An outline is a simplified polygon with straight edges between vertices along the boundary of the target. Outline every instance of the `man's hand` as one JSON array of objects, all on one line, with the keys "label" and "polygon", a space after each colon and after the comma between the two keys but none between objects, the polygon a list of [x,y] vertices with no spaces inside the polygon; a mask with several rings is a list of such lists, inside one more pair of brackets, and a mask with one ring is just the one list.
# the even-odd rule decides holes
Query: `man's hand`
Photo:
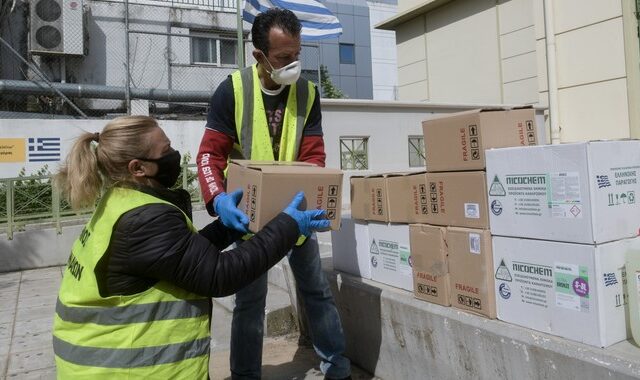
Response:
[{"label": "man's hand", "polygon": [[298,208],[304,198],[304,192],[298,192],[294,197],[292,201],[283,212],[292,217],[297,223],[299,228],[300,234],[308,237],[315,231],[321,229],[327,229],[330,225],[330,221],[324,218],[326,213],[325,210],[314,210],[300,211]]},{"label": "man's hand", "polygon": [[214,200],[214,209],[216,213],[220,218],[223,224],[227,227],[244,233],[248,233],[247,227],[249,223],[249,219],[237,206],[242,198],[243,192],[241,188],[229,194],[223,192],[216,196]]}]

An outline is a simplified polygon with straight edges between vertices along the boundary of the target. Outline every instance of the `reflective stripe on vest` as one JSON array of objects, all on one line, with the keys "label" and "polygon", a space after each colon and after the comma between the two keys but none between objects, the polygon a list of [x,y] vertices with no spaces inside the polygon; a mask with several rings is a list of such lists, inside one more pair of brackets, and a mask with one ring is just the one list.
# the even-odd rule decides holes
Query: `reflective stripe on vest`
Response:
[{"label": "reflective stripe on vest", "polygon": [[56,356],[69,362],[92,367],[119,368],[127,368],[146,367],[176,362],[176,359],[183,360],[209,354],[209,337],[187,342],[158,346],[149,346],[137,348],[123,348],[113,349],[109,348],[87,347],[71,344],[53,336],[53,346]]},{"label": "reflective stripe on vest", "polygon": [[60,319],[67,322],[80,323],[90,323],[100,325],[119,325],[131,323],[139,323],[153,321],[179,319],[205,316],[209,316],[209,301],[205,299],[197,300],[168,301],[145,304],[135,304],[124,307],[109,307],[105,308],[93,307],[72,307],[64,305],[58,298],[56,306],[56,313]]},{"label": "reflective stripe on vest", "polygon": [[[247,159],[265,161],[272,161],[277,159],[273,156],[273,151],[257,68],[257,66],[253,65],[232,74],[232,79],[234,91],[236,131],[243,157]],[[297,82],[290,87],[284,114],[278,161],[295,161],[297,157],[303,130],[315,98],[314,84],[300,77]]]},{"label": "reflective stripe on vest", "polygon": [[[207,379],[210,332],[210,311],[208,298],[196,295],[167,282],[160,281],[147,290],[133,295],[101,297],[95,273],[109,245],[114,226],[123,214],[135,208],[155,203],[171,204],[158,198],[132,189],[113,188],[103,197],[92,217],[75,243],[60,288],[54,321],[54,349],[58,378],[88,377],[105,378],[163,378],[187,375],[191,378]],[[186,223],[192,231],[196,231],[188,217],[184,215]]]}]

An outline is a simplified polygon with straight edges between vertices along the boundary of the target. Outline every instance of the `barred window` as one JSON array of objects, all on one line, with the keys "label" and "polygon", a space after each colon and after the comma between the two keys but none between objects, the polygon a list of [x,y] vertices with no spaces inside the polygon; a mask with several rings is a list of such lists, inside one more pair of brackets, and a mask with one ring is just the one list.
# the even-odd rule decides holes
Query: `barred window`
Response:
[{"label": "barred window", "polygon": [[224,65],[237,65],[237,40],[229,38],[225,38],[215,35],[205,36],[193,37],[191,40],[191,60],[193,64],[200,64],[215,65],[219,66]]},{"label": "barred window", "polygon": [[368,137],[340,137],[340,146],[341,168],[343,170],[368,170]]},{"label": "barred window", "polygon": [[426,164],[425,159],[425,153],[424,136],[409,136],[408,141],[409,163],[409,167],[425,167]]}]

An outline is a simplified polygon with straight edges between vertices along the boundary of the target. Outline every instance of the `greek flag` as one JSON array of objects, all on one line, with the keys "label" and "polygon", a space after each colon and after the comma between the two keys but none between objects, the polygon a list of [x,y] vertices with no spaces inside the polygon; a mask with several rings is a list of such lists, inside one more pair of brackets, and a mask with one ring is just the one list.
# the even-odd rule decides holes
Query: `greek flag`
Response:
[{"label": "greek flag", "polygon": [[301,39],[304,41],[311,41],[339,37],[342,33],[342,27],[337,17],[319,1],[313,0],[293,0],[289,1],[281,0],[246,0],[242,18],[247,22],[252,23],[257,15],[271,8],[279,8],[291,10],[298,17],[302,24]]}]

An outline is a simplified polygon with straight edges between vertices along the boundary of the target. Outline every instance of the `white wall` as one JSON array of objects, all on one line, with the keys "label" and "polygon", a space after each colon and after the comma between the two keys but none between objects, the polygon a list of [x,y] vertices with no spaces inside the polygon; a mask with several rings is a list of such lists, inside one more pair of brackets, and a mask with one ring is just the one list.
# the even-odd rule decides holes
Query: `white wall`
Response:
[{"label": "white wall", "polygon": [[[470,102],[521,104],[537,104],[546,108],[548,100],[543,5],[543,0],[454,0],[410,20],[396,27],[400,100],[461,103]],[[555,23],[558,86],[559,90],[559,119],[562,142],[634,137],[639,134],[637,105],[640,89],[638,77],[640,61],[638,57],[639,43],[635,29],[637,22],[633,16],[636,3],[620,0],[552,0]]]},{"label": "white wall", "polygon": [[397,61],[395,39],[395,32],[376,29],[373,27],[384,20],[394,16],[397,11],[397,5],[368,1],[371,33],[371,54],[372,74],[373,100],[396,100],[397,72]]}]

